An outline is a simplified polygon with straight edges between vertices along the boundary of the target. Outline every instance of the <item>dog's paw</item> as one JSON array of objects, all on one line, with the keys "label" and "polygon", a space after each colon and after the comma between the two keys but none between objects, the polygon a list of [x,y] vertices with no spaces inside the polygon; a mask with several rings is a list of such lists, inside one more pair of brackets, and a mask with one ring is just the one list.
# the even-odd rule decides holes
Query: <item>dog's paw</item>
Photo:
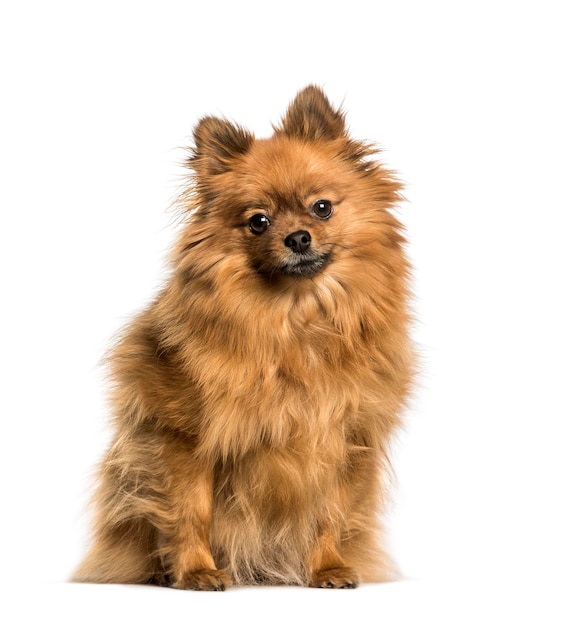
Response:
[{"label": "dog's paw", "polygon": [[327,588],[356,588],[360,582],[358,573],[353,568],[347,567],[337,567],[335,568],[325,569],[313,573],[310,583],[310,587]]},{"label": "dog's paw", "polygon": [[206,569],[187,572],[178,579],[173,586],[178,589],[212,591],[223,591],[231,586],[231,580],[227,573],[223,570]]}]

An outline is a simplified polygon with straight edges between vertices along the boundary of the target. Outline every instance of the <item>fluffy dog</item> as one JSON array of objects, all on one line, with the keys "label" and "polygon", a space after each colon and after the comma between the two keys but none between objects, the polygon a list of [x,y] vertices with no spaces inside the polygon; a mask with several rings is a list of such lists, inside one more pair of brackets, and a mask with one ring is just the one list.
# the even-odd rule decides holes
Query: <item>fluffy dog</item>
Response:
[{"label": "fluffy dog", "polygon": [[402,228],[391,212],[400,199],[400,182],[373,158],[376,148],[348,136],[343,112],[333,107],[319,87],[311,86],[299,92],[270,138],[260,139],[225,119],[205,116],[194,128],[194,144],[187,162],[193,176],[181,200],[187,217],[173,254],[170,280],[151,305],[129,325],[109,357],[115,437],[100,467],[92,547],[74,575],[75,581],[162,584],[184,589],[221,590],[233,584],[291,584],[343,588],[389,578],[392,569],[381,544],[379,517],[386,489],[388,445],[400,419],[412,379],[412,355],[408,333],[408,270]]}]

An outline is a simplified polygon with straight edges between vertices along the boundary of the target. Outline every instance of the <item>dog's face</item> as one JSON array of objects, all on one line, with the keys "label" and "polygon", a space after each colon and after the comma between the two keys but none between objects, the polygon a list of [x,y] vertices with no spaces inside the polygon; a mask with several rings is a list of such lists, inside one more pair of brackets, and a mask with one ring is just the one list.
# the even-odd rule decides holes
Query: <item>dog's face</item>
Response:
[{"label": "dog's face", "polygon": [[190,163],[195,171],[196,188],[200,203],[195,215],[203,228],[215,225],[218,232],[209,235],[207,240],[215,239],[234,260],[238,259],[252,272],[272,282],[289,278],[299,280],[323,276],[333,269],[348,271],[355,260],[362,261],[365,254],[374,254],[373,246],[393,235],[390,217],[384,210],[396,202],[399,185],[386,172],[366,159],[374,150],[362,143],[351,140],[346,133],[344,115],[331,107],[321,90],[309,86],[299,94],[270,139],[255,140],[247,131],[226,121],[215,118],[203,118],[195,130],[195,149]]},{"label": "dog's face", "polygon": [[343,204],[347,195],[344,183],[339,182],[344,176],[334,158],[326,155],[317,147],[286,137],[276,137],[269,140],[256,142],[249,152],[235,167],[235,175],[246,189],[244,205],[239,213],[242,242],[247,251],[252,267],[261,274],[274,278],[278,276],[312,277],[323,271],[334,260],[342,241]]}]

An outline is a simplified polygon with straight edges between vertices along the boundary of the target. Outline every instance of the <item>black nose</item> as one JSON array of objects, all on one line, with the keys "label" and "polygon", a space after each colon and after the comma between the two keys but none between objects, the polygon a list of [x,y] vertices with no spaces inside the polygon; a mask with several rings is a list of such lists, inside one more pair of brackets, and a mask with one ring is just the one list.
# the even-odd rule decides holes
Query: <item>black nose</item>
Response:
[{"label": "black nose", "polygon": [[310,246],[311,240],[311,236],[309,232],[304,230],[300,230],[290,234],[285,238],[284,242],[286,246],[292,249],[292,251],[297,253],[302,254],[307,251]]}]

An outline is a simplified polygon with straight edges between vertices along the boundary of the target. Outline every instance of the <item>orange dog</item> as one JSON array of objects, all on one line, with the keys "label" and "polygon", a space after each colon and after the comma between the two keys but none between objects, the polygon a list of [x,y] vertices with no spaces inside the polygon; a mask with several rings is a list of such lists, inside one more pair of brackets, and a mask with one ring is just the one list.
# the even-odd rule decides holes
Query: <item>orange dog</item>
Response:
[{"label": "orange dog", "polygon": [[408,333],[408,264],[404,255],[402,229],[390,211],[399,200],[400,185],[391,173],[370,158],[377,150],[348,136],[342,112],[332,107],[320,89],[311,85],[299,93],[270,139],[255,139],[249,132],[225,120],[205,116],[194,129],[194,147],[188,162],[194,179],[181,200],[188,215],[173,256],[171,279],[152,304],[130,324],[110,357],[116,435],[100,469],[93,545],[74,577],[76,581],[165,584],[184,589],[222,590],[231,584],[294,584],[322,587],[354,587],[361,581],[386,580],[392,571],[380,543],[377,514],[384,499],[388,442],[399,421],[412,378],[412,358]]}]

